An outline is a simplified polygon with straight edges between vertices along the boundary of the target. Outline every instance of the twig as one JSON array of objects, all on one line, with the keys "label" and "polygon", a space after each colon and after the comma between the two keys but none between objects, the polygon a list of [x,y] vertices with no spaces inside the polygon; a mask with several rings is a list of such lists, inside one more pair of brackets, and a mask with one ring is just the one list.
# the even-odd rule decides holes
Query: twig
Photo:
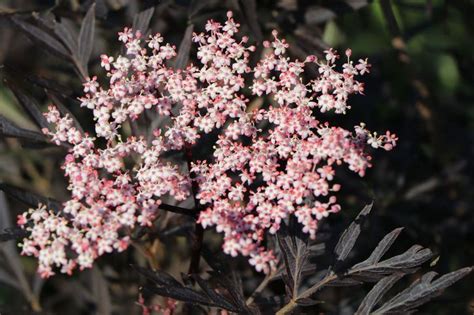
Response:
[{"label": "twig", "polygon": [[[204,232],[202,225],[196,222],[194,234],[191,239],[192,243],[191,248],[191,259],[188,271],[188,274],[191,274],[199,272],[199,266],[202,247]],[[198,189],[197,183],[194,177],[191,172],[192,152],[190,147],[186,147],[185,154],[191,181],[192,181],[192,193],[194,201],[195,207],[195,215],[198,215],[200,211],[199,202],[196,197]]]},{"label": "twig", "polygon": [[266,287],[270,281],[273,277],[276,272],[276,270],[274,270],[264,278],[264,279],[254,291],[251,295],[246,301],[246,305],[249,306],[254,302],[255,298],[255,296],[261,293]]},{"label": "twig", "polygon": [[189,216],[196,217],[196,211],[195,211],[192,209],[183,208],[178,206],[175,206],[167,204],[161,204],[159,207],[159,209],[175,213]]},{"label": "twig", "polygon": [[195,229],[194,234],[192,238],[191,259],[191,261],[189,267],[188,274],[192,274],[200,272],[199,271],[199,267],[201,252],[203,244],[204,229],[203,228],[201,224],[197,223],[195,225]]},{"label": "twig", "polygon": [[[320,281],[305,291],[298,297],[291,300],[281,309],[276,313],[277,315],[290,314],[298,305],[297,300],[302,299],[309,298],[323,287],[330,282],[335,280],[341,276],[333,272],[330,273]],[[365,268],[361,268],[350,272],[347,275],[354,273],[359,272]]]}]

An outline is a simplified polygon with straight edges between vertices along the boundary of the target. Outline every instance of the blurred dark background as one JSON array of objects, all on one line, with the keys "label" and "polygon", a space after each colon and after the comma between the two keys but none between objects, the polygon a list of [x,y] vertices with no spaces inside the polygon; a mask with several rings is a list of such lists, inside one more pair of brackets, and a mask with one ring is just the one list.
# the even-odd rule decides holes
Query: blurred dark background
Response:
[{"label": "blurred dark background", "polygon": [[[343,211],[327,222],[336,230],[346,225],[368,201],[375,199],[375,210],[359,249],[361,255],[373,247],[382,236],[396,227],[403,226],[405,230],[392,252],[403,250],[415,243],[431,248],[440,258],[432,263],[434,271],[443,273],[474,264],[473,158],[474,150],[474,2],[466,0],[409,0],[405,1],[331,0],[296,0],[166,1],[96,0],[96,30],[93,54],[89,68],[91,74],[101,74],[98,57],[101,53],[116,54],[120,51],[115,34],[125,26],[131,26],[134,14],[151,6],[156,6],[150,26],[154,32],[159,32],[178,47],[188,25],[192,23],[200,31],[208,18],[223,20],[228,9],[233,10],[245,33],[256,43],[268,38],[272,29],[276,29],[291,44],[290,55],[301,60],[308,54],[319,54],[328,47],[334,47],[342,51],[350,47],[355,58],[368,58],[373,67],[365,80],[365,96],[352,97],[352,109],[344,118],[327,115],[327,119],[350,127],[364,121],[371,130],[382,132],[388,129],[399,135],[399,144],[392,152],[376,152],[373,167],[364,179],[341,170]],[[39,299],[44,310],[58,313],[81,314],[100,312],[94,304],[94,299],[110,299],[111,309],[118,314],[137,313],[134,275],[128,275],[127,267],[133,253],[106,257],[99,262],[103,268],[85,272],[70,279],[61,275],[45,283],[34,276],[34,260],[16,256],[14,243],[2,243],[0,253],[0,309],[28,310],[28,305]],[[51,101],[39,86],[31,83],[38,78],[45,78],[59,84],[75,98],[81,94],[81,82],[69,64],[45,52],[17,30],[9,21],[11,16],[37,14],[67,20],[78,27],[91,1],[0,0],[0,74],[17,77],[44,109]],[[22,146],[17,139],[0,139],[0,180],[60,200],[67,199],[64,179],[59,169],[60,157],[55,149],[31,150]],[[428,314],[472,314],[474,310],[474,279],[472,275],[447,290],[445,294],[419,310]],[[349,314],[364,295],[352,289],[337,289],[325,296],[333,305],[321,306],[321,313]],[[35,126],[23,112],[7,87],[0,82],[0,114],[21,127],[34,130]],[[183,238],[159,248],[161,266],[173,272],[183,271],[186,249]],[[26,209],[25,205],[9,199],[2,194],[0,200],[2,214],[0,228],[9,228],[9,219]],[[72,105],[69,109],[88,124],[89,114]]]}]

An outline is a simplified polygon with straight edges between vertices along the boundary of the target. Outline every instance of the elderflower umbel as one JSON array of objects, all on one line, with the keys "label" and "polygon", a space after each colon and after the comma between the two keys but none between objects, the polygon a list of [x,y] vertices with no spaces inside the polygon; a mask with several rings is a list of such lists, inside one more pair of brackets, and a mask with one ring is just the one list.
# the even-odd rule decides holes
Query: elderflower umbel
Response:
[{"label": "elderflower umbel", "polygon": [[[397,137],[389,132],[382,135],[371,134],[362,123],[352,131],[328,124],[317,111],[344,114],[350,109],[348,99],[351,94],[361,94],[365,87],[355,78],[370,71],[368,60],[350,61],[351,51],[346,51],[347,60],[339,71],[335,61],[340,57],[334,49],[326,50],[324,61],[310,55],[303,61],[290,59],[285,54],[290,45],[273,30],[273,41],[263,43],[265,53],[254,68],[249,65],[249,56],[256,48],[247,44],[249,38],[235,39],[239,26],[228,12],[225,24],[211,20],[206,23],[205,33],[193,34],[193,41],[197,48],[197,64],[190,64],[184,69],[174,69],[171,65],[176,53],[175,47],[165,42],[159,33],[144,39],[140,33],[126,28],[118,36],[125,46],[126,55],[113,57],[101,54],[101,65],[106,71],[109,83],[101,86],[95,76],[85,83],[81,105],[93,111],[95,122],[95,136],[80,132],[69,115],[62,116],[53,105],[45,115],[48,121],[55,126],[53,131],[43,130],[56,145],[65,142],[72,146],[62,166],[68,180],[72,198],[64,204],[61,213],[54,213],[42,205],[19,216],[18,223],[32,233],[22,243],[23,254],[38,257],[40,274],[45,277],[53,275],[56,269],[69,274],[75,268],[89,268],[98,257],[106,253],[125,250],[129,243],[129,232],[139,225],[151,227],[158,214],[162,196],[169,195],[179,202],[192,196],[192,181],[199,189],[195,193],[201,210],[198,221],[204,228],[214,226],[223,236],[223,251],[233,256],[245,255],[258,271],[269,272],[275,265],[275,255],[263,245],[266,232],[276,234],[283,220],[293,214],[301,224],[304,232],[315,238],[319,220],[341,210],[334,194],[341,186],[334,182],[335,167],[344,164],[362,177],[371,165],[371,156],[366,152],[367,146],[391,150],[396,143]],[[208,159],[203,161],[192,161],[190,170],[184,170],[161,157],[170,150],[185,150],[216,129],[220,134]],[[140,117],[147,110],[168,118],[167,126],[153,131],[151,139],[123,135],[122,125]],[[317,66],[319,75],[316,79],[304,80],[303,75],[307,65]],[[248,97],[265,97],[265,106],[250,110]],[[98,137],[105,139],[105,145],[99,145]],[[136,163],[130,168],[130,160]]]}]

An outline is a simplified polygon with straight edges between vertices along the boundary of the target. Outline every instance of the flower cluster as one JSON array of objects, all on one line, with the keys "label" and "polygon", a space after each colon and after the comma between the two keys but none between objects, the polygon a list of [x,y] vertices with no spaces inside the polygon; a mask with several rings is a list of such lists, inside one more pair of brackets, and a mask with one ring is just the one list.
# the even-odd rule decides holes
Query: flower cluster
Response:
[{"label": "flower cluster", "polygon": [[[195,195],[201,210],[198,221],[204,227],[215,226],[217,231],[224,234],[223,250],[226,254],[247,256],[258,271],[269,272],[275,261],[274,254],[263,246],[266,232],[276,234],[282,221],[293,214],[302,225],[304,231],[314,238],[319,220],[340,209],[334,194],[341,186],[334,182],[336,165],[346,164],[349,169],[363,176],[371,161],[366,147],[390,149],[396,144],[396,136],[388,132],[383,135],[371,134],[362,123],[352,132],[329,124],[316,118],[318,112],[347,113],[349,95],[363,92],[364,86],[355,78],[370,71],[370,66],[366,60],[350,61],[351,50],[345,52],[347,60],[338,71],[336,61],[340,56],[332,49],[326,51],[324,61],[309,55],[304,61],[292,60],[284,54],[290,45],[274,31],[272,41],[263,43],[264,55],[255,67],[250,67],[249,58],[255,48],[247,44],[248,38],[235,39],[239,26],[228,12],[225,24],[210,20],[205,26],[206,33],[193,34],[193,41],[197,47],[197,63],[188,65],[184,70],[171,67],[176,48],[164,42],[159,33],[143,40],[141,33],[126,29],[118,35],[125,46],[125,55],[114,57],[101,55],[101,65],[107,71],[108,86],[100,86],[95,76],[84,84],[85,96],[80,99],[82,106],[92,109],[96,122],[95,137],[80,132],[68,115],[62,117],[56,108],[50,107],[46,117],[55,127],[54,131],[44,130],[55,143],[67,142],[72,146],[63,166],[72,196],[60,214],[49,211],[42,206],[19,217],[19,223],[31,230],[31,236],[23,241],[23,253],[39,257],[40,272],[44,276],[52,275],[54,266],[61,267],[61,272],[70,272],[77,265],[81,268],[90,267],[93,261],[102,254],[127,248],[129,231],[138,225],[151,225],[156,217],[163,196],[170,196],[179,201]],[[207,160],[191,161],[189,171],[167,161],[162,156],[168,151],[187,150],[200,138],[217,131],[219,136]],[[146,137],[125,137],[122,127],[139,118],[147,110],[167,122]],[[320,75],[315,79],[304,79],[306,66],[317,67]],[[250,97],[262,97],[266,105],[253,109],[249,106]],[[192,191],[191,186],[198,186],[198,191]]]}]

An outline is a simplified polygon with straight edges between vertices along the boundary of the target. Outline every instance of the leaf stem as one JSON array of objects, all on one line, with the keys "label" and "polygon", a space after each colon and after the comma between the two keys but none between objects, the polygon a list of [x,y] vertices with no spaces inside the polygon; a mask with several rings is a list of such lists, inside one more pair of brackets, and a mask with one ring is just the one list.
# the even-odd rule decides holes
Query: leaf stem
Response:
[{"label": "leaf stem", "polygon": [[328,283],[338,278],[338,275],[333,272],[330,272],[329,274],[320,281],[302,293],[297,299],[293,299],[281,309],[276,313],[277,315],[290,314],[292,310],[294,310],[298,305],[296,301],[296,300],[301,299],[308,298],[315,293],[322,287],[326,285]]},{"label": "leaf stem", "polygon": [[191,257],[191,261],[189,267],[188,274],[194,274],[199,272],[199,266],[201,253],[203,242],[204,230],[201,224],[197,223],[196,222],[194,234],[192,240]]},{"label": "leaf stem", "polygon": [[272,271],[271,273],[267,275],[264,279],[254,291],[251,295],[246,301],[246,305],[250,305],[254,302],[255,296],[263,291],[266,287],[274,275],[275,271]]},{"label": "leaf stem", "polygon": [[[335,271],[330,271],[324,278],[305,291],[299,296],[295,299],[294,297],[290,302],[277,312],[277,315],[288,314],[299,305],[295,302],[299,299],[304,299],[309,298],[323,287],[329,283],[340,278],[341,275],[334,272]],[[350,276],[350,275],[365,271],[366,270],[370,270],[374,266],[364,266],[356,269],[350,270],[345,274],[342,277]]]},{"label": "leaf stem", "polygon": [[290,314],[293,309],[297,307],[297,303],[292,299],[292,300],[276,313],[276,315],[279,315]]}]

